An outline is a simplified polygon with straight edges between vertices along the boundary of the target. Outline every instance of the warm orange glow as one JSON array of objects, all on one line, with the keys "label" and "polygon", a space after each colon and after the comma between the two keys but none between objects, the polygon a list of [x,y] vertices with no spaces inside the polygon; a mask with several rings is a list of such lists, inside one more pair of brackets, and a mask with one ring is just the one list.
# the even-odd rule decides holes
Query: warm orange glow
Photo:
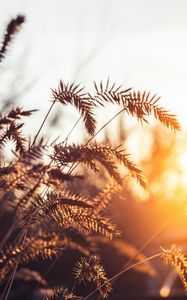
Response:
[{"label": "warm orange glow", "polygon": [[170,288],[167,286],[165,286],[161,288],[160,292],[160,296],[164,298],[168,297],[170,293]]},{"label": "warm orange glow", "polygon": [[181,183],[184,184],[184,187],[187,183],[187,152],[186,152],[182,154],[181,155],[179,159],[179,165],[181,169]]},{"label": "warm orange glow", "polygon": [[[159,128],[151,133],[147,132],[141,135],[141,130],[138,130],[131,134],[127,141],[127,147],[133,155],[138,166],[140,161],[142,171],[148,179],[149,192],[141,190],[135,186],[134,190],[142,201],[145,201],[149,199],[149,195],[157,195],[161,202],[165,200],[175,202],[179,204],[183,203],[186,198],[187,192],[187,154],[186,133],[180,136],[174,135],[170,137],[166,137],[166,133],[159,132]],[[141,164],[142,159],[143,163]]]}]

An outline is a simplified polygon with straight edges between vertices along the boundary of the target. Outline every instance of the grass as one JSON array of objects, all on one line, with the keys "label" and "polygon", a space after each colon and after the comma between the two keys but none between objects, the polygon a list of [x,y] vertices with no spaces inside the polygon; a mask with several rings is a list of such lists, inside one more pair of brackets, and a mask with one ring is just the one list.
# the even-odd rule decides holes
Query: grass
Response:
[{"label": "grass", "polygon": [[[138,120],[142,124],[147,123],[150,115],[170,129],[176,131],[180,130],[180,126],[175,115],[170,113],[160,105],[160,98],[147,92],[136,91],[112,84],[108,81],[93,84],[93,91],[89,91],[75,83],[66,83],[60,79],[58,87],[52,91],[52,103],[48,111],[36,133],[31,132],[32,140],[23,136],[22,132],[24,125],[23,118],[31,118],[35,110],[25,110],[14,106],[10,111],[2,113],[0,118],[0,214],[2,226],[0,232],[0,279],[2,286],[1,300],[8,299],[15,276],[20,274],[30,276],[37,281],[39,286],[43,286],[43,299],[90,299],[94,294],[97,300],[99,292],[102,298],[106,298],[112,289],[112,285],[117,278],[129,270],[146,264],[147,273],[154,272],[149,263],[153,258],[160,257],[173,266],[176,267],[186,290],[186,260],[182,253],[174,247],[169,250],[165,250],[146,258],[143,252],[150,242],[162,229],[157,232],[139,249],[120,240],[120,232],[109,216],[107,209],[113,193],[117,194],[121,187],[125,187],[129,177],[134,178],[145,190],[146,182],[142,172],[130,158],[129,154],[122,146],[114,145],[112,140],[102,144],[97,143],[97,135],[109,124],[120,115],[124,113],[124,118],[128,115]],[[57,102],[60,102],[62,106],[71,105],[77,109],[80,115],[76,123],[70,125],[69,133],[64,140],[53,143],[46,142],[42,132],[48,118]],[[74,284],[67,287],[63,286],[53,287],[50,282],[46,282],[45,278],[54,265],[67,249],[73,249],[80,252],[82,256],[74,268]],[[127,264],[113,278],[108,279],[98,252],[99,243],[112,244],[118,249],[123,250],[130,258]],[[86,184],[85,175],[81,166],[86,166],[88,172],[95,173],[91,180],[95,181],[95,176],[103,172],[108,174],[109,184],[94,197],[74,192],[74,185]],[[0,63],[5,59],[12,40],[19,30],[24,22],[24,16],[18,16],[8,24],[0,52]],[[108,103],[119,106],[119,112],[97,129],[97,117],[95,113],[95,108],[106,107]],[[69,138],[73,130],[82,121],[89,137],[84,144],[69,144]],[[29,268],[30,262],[45,259],[48,263],[48,269],[43,276]],[[75,296],[76,286],[82,282],[89,284],[93,284],[97,287],[86,296]],[[7,149],[11,140],[14,144],[12,158],[7,157]],[[25,267],[24,273],[21,266]],[[6,223],[2,220],[7,219]]]}]

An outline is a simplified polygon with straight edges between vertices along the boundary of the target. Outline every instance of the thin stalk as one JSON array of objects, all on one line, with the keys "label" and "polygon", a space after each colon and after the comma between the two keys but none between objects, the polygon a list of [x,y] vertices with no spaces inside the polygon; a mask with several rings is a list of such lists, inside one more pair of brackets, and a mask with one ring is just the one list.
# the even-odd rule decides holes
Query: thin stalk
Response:
[{"label": "thin stalk", "polygon": [[[162,226],[158,228],[158,230],[152,234],[148,240],[139,248],[134,256],[128,260],[126,264],[124,265],[122,269],[122,270],[118,273],[123,272],[124,267],[125,268],[129,268],[128,267],[139,254],[155,239],[169,224],[176,216],[181,210],[181,208],[178,210],[177,210],[175,214],[165,222],[164,222]],[[119,277],[120,276],[115,276],[117,277],[113,278],[113,285]],[[97,298],[100,299],[100,298],[101,297]]]},{"label": "thin stalk", "polygon": [[[71,129],[63,141],[61,143],[63,144],[64,142],[66,146],[67,144],[67,142],[69,137],[77,125],[81,119],[83,117],[80,116]],[[50,145],[51,146],[56,143],[56,141],[61,137],[59,136],[56,138],[55,139]]]},{"label": "thin stalk", "polygon": [[[97,136],[107,125],[111,122],[126,109],[124,108],[122,109],[116,114],[111,118],[96,132],[83,146],[83,147],[85,146]],[[72,173],[76,167],[80,164],[79,161],[76,165],[75,161],[70,168],[68,172],[68,174]]]},{"label": "thin stalk", "polygon": [[74,283],[72,288],[71,289],[71,293],[73,293],[78,283],[78,279],[76,279]]},{"label": "thin stalk", "polygon": [[[21,257],[21,255],[18,259],[13,271],[12,276],[11,276],[9,281],[8,281],[6,286],[0,299],[2,300],[4,300],[2,299],[7,300],[12,286],[15,276],[17,270]],[[21,237],[19,238],[21,239],[23,235],[23,245],[24,245],[27,233],[27,231],[24,231]],[[5,294],[5,298],[4,296]]]},{"label": "thin stalk", "polygon": [[15,227],[15,219],[11,220],[11,223],[9,228],[2,239],[0,243],[0,250],[3,248],[8,239],[12,233]]},{"label": "thin stalk", "polygon": [[[13,218],[12,223],[9,229],[0,243],[0,249],[2,249],[10,236],[15,228],[16,228],[17,223],[16,214],[19,207],[23,202],[25,199],[25,194],[20,200],[16,207],[14,209],[12,215],[13,213]],[[42,180],[45,175],[45,173],[42,173],[41,177],[38,180],[34,187],[33,186],[34,192],[38,188]],[[49,167],[52,162],[52,160],[49,164]],[[43,170],[45,168],[44,166]],[[46,189],[45,187],[45,189],[44,192]]]},{"label": "thin stalk", "polygon": [[[44,280],[47,276],[55,266],[59,259],[61,258],[62,254],[61,254],[55,258],[49,265],[49,266],[46,271],[43,275],[42,277]],[[27,300],[32,299],[32,297],[34,293],[39,285],[39,282],[37,282],[34,286],[31,293],[28,297]]]},{"label": "thin stalk", "polygon": [[[8,283],[7,290],[5,290],[2,296],[2,300],[4,296],[4,298],[4,300],[7,300],[10,292],[10,290],[12,286],[15,275],[18,267],[19,261],[16,263],[16,265],[13,271],[12,275],[10,279],[10,281],[8,281]],[[4,295],[5,293],[6,293],[5,298]]]},{"label": "thin stalk", "polygon": [[94,135],[83,145],[85,146],[97,136],[107,125],[111,122],[126,109],[124,108],[122,109],[117,113],[110,119],[108,120],[110,121],[107,121]]},{"label": "thin stalk", "polygon": [[152,234],[148,240],[146,240],[144,244],[138,249],[136,254],[126,263],[124,267],[128,267],[129,264],[135,259],[136,259],[137,255],[139,255],[144,249],[145,251],[145,247],[146,249],[148,245],[150,245],[151,242],[163,231],[176,216],[181,210],[182,209],[180,206],[180,209],[176,211],[176,213],[160,226],[157,230],[157,231]]},{"label": "thin stalk", "polygon": [[[120,276],[129,270],[136,267],[137,266],[141,264],[156,258],[161,256],[162,254],[162,252],[160,252],[158,253],[153,255],[141,261],[136,263],[129,266],[124,269],[123,269],[108,280],[107,283],[112,281]],[[89,298],[98,291],[104,286],[107,284],[105,283],[103,283],[103,284],[98,287],[100,288],[97,288],[92,292],[84,298],[83,299],[83,300],[87,300]]]},{"label": "thin stalk", "polygon": [[53,107],[56,102],[56,100],[54,101],[53,102],[50,107],[41,125],[39,129],[38,130],[38,131],[35,136],[33,141],[30,147],[31,149],[35,144],[36,140],[38,137],[47,119]]},{"label": "thin stalk", "polygon": [[63,141],[62,143],[66,143],[64,144],[67,145],[67,142],[69,137],[77,125],[81,119],[83,117],[80,116],[71,129],[64,140]]}]

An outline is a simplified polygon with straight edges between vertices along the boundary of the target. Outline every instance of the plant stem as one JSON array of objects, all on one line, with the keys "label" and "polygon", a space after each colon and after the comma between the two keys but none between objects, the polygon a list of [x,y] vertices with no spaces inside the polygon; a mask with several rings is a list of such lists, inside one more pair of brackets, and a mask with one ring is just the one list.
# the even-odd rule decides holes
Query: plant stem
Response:
[{"label": "plant stem", "polygon": [[83,145],[85,146],[97,136],[107,125],[111,122],[126,109],[124,108],[122,109],[117,113],[110,119],[108,120],[110,121],[107,121],[94,135]]},{"label": "plant stem", "polygon": [[138,249],[136,254],[130,259],[129,260],[125,265],[124,267],[128,267],[132,262],[141,252],[147,248],[147,247],[161,232],[168,226],[171,221],[175,219],[176,215],[180,212],[182,208],[180,206],[179,210],[176,210],[176,213],[162,224],[162,226],[161,226],[152,234],[148,240],[146,240],[144,244]]},{"label": "plant stem", "polygon": [[[116,114],[111,118],[96,132],[84,145],[84,146],[88,145],[88,143],[94,139],[107,125],[111,122],[126,109],[124,108],[122,109]],[[75,161],[70,168],[68,172],[68,174],[72,173],[74,170],[79,164],[79,161],[76,165],[75,163]]]},{"label": "plant stem", "polygon": [[[16,272],[21,258],[21,256],[19,256],[19,257],[14,268],[12,275],[10,278],[10,279],[7,283],[7,285],[6,285],[3,293],[0,299],[2,300],[4,300],[2,299],[7,300],[12,286]],[[23,245],[24,245],[27,233],[27,231],[24,231],[20,238],[20,240],[23,236]],[[4,296],[5,294],[5,298]]]},{"label": "plant stem", "polygon": [[[162,252],[155,254],[141,261],[136,263],[129,266],[124,269],[123,269],[108,280],[108,282],[112,282],[112,281],[120,276],[129,270],[141,264],[151,260],[155,258],[160,257],[162,254]],[[106,283],[103,284],[98,287],[100,288],[97,288],[92,292],[84,298],[83,299],[83,300],[87,300],[89,298],[95,293],[99,290],[104,286],[105,286]]]},{"label": "plant stem", "polygon": [[35,144],[36,140],[38,137],[47,119],[53,107],[56,102],[56,100],[54,100],[49,109],[40,127],[38,130],[38,131],[35,136],[33,141],[29,149],[31,149]]},{"label": "plant stem", "polygon": [[77,125],[81,119],[81,115],[79,118],[75,123],[71,129],[62,143],[66,143],[64,144],[67,145],[67,142],[69,137],[73,131],[74,129]]}]

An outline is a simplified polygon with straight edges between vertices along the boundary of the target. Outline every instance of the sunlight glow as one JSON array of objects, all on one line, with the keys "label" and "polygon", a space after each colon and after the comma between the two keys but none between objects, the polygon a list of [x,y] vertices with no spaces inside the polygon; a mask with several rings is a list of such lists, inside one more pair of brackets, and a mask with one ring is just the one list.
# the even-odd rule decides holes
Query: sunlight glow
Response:
[{"label": "sunlight glow", "polygon": [[164,298],[168,297],[170,293],[170,288],[167,286],[163,286],[160,291],[160,296]]},{"label": "sunlight glow", "polygon": [[187,152],[186,152],[182,154],[179,159],[179,165],[181,169],[182,172],[181,177],[181,181],[182,181],[181,183],[185,185],[187,184]]},{"label": "sunlight glow", "polygon": [[163,298],[167,298],[169,296],[170,292],[170,288],[167,286],[163,286],[160,291],[160,296]]},{"label": "sunlight glow", "polygon": [[172,287],[177,275],[176,270],[174,269],[172,269],[169,273],[161,289],[160,290],[160,296],[164,298],[170,297],[169,296],[171,292]]}]

